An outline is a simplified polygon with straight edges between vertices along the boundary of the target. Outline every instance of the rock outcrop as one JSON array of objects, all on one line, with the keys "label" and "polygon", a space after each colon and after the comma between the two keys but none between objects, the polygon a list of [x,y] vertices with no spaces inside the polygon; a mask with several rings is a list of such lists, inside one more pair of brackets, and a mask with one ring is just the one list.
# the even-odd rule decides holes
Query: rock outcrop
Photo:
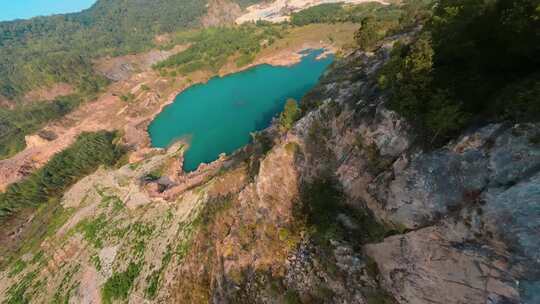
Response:
[{"label": "rock outcrop", "polygon": [[393,295],[397,303],[535,303],[538,299],[540,236],[539,232],[540,174],[540,146],[537,139],[540,133],[540,124],[513,125],[506,123],[489,124],[469,131],[444,147],[433,150],[425,150],[415,143],[414,132],[408,124],[386,106],[387,99],[374,83],[376,70],[384,62],[387,52],[384,47],[375,54],[355,54],[340,63],[321,82],[320,86],[307,97],[307,102],[324,101],[320,108],[311,112],[297,124],[295,131],[305,143],[305,162],[301,165],[306,179],[325,173],[335,174],[353,204],[370,209],[380,222],[393,228],[395,235],[385,238],[380,243],[364,245],[362,250],[378,264],[382,287]]}]

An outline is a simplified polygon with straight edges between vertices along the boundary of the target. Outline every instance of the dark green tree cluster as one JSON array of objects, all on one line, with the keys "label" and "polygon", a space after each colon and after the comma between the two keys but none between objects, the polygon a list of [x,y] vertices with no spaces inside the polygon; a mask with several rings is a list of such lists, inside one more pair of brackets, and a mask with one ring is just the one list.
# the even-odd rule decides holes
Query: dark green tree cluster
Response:
[{"label": "dark green tree cluster", "polygon": [[205,69],[217,71],[227,62],[228,58],[234,55],[239,55],[237,63],[240,66],[249,63],[264,45],[269,45],[276,39],[281,37],[279,27],[274,26],[263,23],[257,24],[249,24],[238,27],[220,27],[210,28],[193,33],[181,34],[175,39],[175,43],[191,43],[192,45],[185,51],[177,54],[157,64],[155,68],[160,70],[169,69],[173,69],[174,72],[185,73],[201,69]]},{"label": "dark green tree cluster", "polygon": [[374,2],[355,5],[348,5],[340,3],[331,3],[318,5],[292,14],[291,17],[291,24],[298,26],[317,23],[328,23],[349,22],[360,23],[364,18],[369,17],[376,18],[381,21],[393,21],[398,20],[401,13],[401,8],[396,5],[384,5]]},{"label": "dark green tree cluster", "polygon": [[43,167],[35,172],[27,178],[19,182],[10,185],[4,193],[0,193],[0,222],[4,221],[10,215],[24,208],[31,208],[46,202],[51,198],[61,195],[63,191],[82,177],[92,172],[100,165],[113,165],[123,153],[123,149],[116,143],[116,134],[113,132],[102,131],[94,133],[84,133],[79,136],[74,144],[67,149],[57,154]]},{"label": "dark green tree cluster", "polygon": [[473,121],[495,121],[499,120],[528,121],[540,120],[540,2],[536,0],[461,0],[440,0],[435,7],[434,15],[416,41],[406,46],[398,44],[394,49],[389,63],[384,67],[379,79],[379,84],[384,88],[390,88],[392,107],[411,121],[421,132],[425,141],[431,144],[444,143]]},{"label": "dark green tree cluster", "polygon": [[387,26],[395,26],[398,24],[404,27],[411,27],[428,18],[430,14],[430,10],[433,0],[405,0],[398,4],[383,5],[379,3],[373,2],[364,3],[356,5],[349,5],[341,3],[330,3],[318,5],[292,14],[290,23],[297,26],[318,23],[330,23],[347,22],[360,23],[367,17],[373,18],[376,21]]},{"label": "dark green tree cluster", "polygon": [[381,33],[379,29],[379,25],[376,20],[372,17],[366,17],[361,21],[360,25],[360,29],[355,32],[355,39],[358,45],[361,49],[366,51],[370,51],[374,49],[381,38],[385,35]]},{"label": "dark green tree cluster", "polygon": [[345,21],[348,17],[342,3],[329,3],[315,6],[292,14],[290,21],[292,25],[301,26],[316,23],[333,23],[339,20]]}]

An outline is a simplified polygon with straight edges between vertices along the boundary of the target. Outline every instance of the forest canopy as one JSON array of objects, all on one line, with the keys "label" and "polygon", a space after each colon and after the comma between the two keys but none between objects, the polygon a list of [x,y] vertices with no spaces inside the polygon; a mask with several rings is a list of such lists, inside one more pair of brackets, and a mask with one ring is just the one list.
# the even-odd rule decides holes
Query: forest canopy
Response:
[{"label": "forest canopy", "polygon": [[5,192],[0,193],[0,224],[10,215],[24,208],[31,208],[47,202],[50,199],[62,194],[64,190],[81,178],[95,170],[101,165],[113,165],[120,157],[124,153],[123,148],[116,143],[116,133],[112,132],[103,131],[94,133],[84,133],[79,136],[74,144],[67,149],[55,155],[46,165],[23,180],[8,186]]},{"label": "forest canopy", "polygon": [[185,51],[172,56],[156,65],[155,68],[160,70],[171,69],[175,72],[184,73],[202,69],[217,71],[225,64],[230,56],[238,55],[236,62],[238,66],[242,66],[251,63],[257,53],[264,47],[272,44],[276,39],[281,38],[281,31],[279,26],[259,22],[256,24],[248,24],[237,27],[219,27],[206,29],[192,33],[180,33],[175,36],[174,43],[191,44],[191,46]]},{"label": "forest canopy", "polygon": [[[4,22],[0,22],[0,95],[10,100],[17,99],[33,88],[46,86],[56,82],[66,82],[83,89],[99,87],[102,83],[94,75],[91,59],[107,55],[114,56],[143,51],[153,47],[156,35],[177,31],[198,26],[200,17],[205,14],[207,1],[199,0],[142,0],[134,1],[100,0],[89,9],[78,13]],[[254,3],[258,0],[238,0],[245,5]]]},{"label": "forest canopy", "polygon": [[391,95],[391,107],[407,118],[416,126],[424,140],[432,144],[445,142],[471,123],[478,122],[510,120],[516,122],[538,121],[540,117],[540,48],[540,2],[536,0],[439,0],[434,9],[433,16],[413,43],[407,45],[397,44],[379,78],[381,88],[389,88]]}]

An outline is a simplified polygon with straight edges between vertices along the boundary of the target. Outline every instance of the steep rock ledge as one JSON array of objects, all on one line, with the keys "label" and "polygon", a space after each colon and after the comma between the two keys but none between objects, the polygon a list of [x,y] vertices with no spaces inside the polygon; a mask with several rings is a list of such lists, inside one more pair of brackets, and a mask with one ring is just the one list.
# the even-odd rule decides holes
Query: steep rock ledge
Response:
[{"label": "steep rock ledge", "polygon": [[534,303],[533,295],[538,292],[540,238],[539,232],[540,172],[540,146],[535,139],[540,131],[539,124],[491,124],[468,132],[445,147],[431,151],[425,151],[415,144],[414,132],[403,119],[386,107],[386,97],[376,86],[376,72],[387,57],[390,43],[374,54],[354,54],[338,63],[304,102],[310,104],[323,104],[318,108],[308,113],[297,125],[294,131],[303,143],[304,159],[299,162],[303,180],[309,180],[322,175],[335,175],[351,203],[358,208],[368,208],[380,222],[403,234],[385,238],[381,243],[366,245],[362,250],[377,263],[383,288],[391,292],[398,303]]}]

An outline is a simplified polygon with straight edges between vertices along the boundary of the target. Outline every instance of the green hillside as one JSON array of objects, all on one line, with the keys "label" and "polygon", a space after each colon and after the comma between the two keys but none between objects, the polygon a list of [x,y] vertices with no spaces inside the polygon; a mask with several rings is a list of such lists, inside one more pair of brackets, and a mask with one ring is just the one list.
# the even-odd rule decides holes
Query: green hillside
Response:
[{"label": "green hillside", "polygon": [[[107,55],[118,55],[143,51],[154,46],[154,37],[160,34],[198,26],[200,17],[205,14],[207,1],[195,0],[100,0],[89,9],[79,13],[44,17],[0,23],[0,95],[11,100],[15,100],[34,88],[62,81],[75,85],[79,89],[85,91],[96,91],[102,83],[91,69],[91,58]],[[242,4],[254,3],[254,1],[238,1]]]}]

